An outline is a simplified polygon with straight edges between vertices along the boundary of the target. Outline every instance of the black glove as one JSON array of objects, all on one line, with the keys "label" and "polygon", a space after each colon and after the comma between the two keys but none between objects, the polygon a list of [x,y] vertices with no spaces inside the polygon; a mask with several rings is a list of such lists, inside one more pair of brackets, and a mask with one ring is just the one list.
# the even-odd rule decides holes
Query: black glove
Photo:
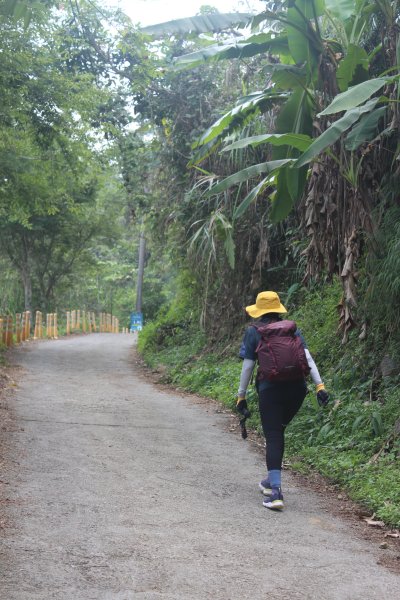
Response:
[{"label": "black glove", "polygon": [[246,419],[250,417],[251,415],[250,411],[248,409],[247,402],[245,398],[238,400],[236,407],[237,411],[242,415],[242,417],[239,422],[240,422],[241,432],[242,438],[245,439],[247,438],[246,421]]},{"label": "black glove", "polygon": [[250,417],[251,415],[250,411],[248,409],[247,403],[246,399],[242,399],[237,402],[236,408],[239,413],[246,419]]},{"label": "black glove", "polygon": [[317,400],[320,407],[326,407],[329,401],[329,394],[323,389],[317,392]]}]

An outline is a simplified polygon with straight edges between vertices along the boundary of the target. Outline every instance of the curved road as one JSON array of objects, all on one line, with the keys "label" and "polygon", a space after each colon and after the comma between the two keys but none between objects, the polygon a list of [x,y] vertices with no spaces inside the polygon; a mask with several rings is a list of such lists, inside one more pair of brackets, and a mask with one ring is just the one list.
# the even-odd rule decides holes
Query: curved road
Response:
[{"label": "curved road", "polygon": [[282,514],[263,509],[257,484],[264,471],[263,458],[226,427],[227,417],[193,402],[190,398],[161,390],[144,381],[135,370],[132,336],[97,334],[29,344],[15,351],[15,360],[23,369],[13,403],[20,429],[11,434],[20,467],[9,486],[10,514],[14,526],[2,540],[0,597],[5,600],[169,600],[252,600],[256,599],[307,600],[388,600],[400,598],[400,577],[378,565],[379,551],[355,537],[344,522],[326,513],[321,498],[290,483],[285,486],[286,509]]}]

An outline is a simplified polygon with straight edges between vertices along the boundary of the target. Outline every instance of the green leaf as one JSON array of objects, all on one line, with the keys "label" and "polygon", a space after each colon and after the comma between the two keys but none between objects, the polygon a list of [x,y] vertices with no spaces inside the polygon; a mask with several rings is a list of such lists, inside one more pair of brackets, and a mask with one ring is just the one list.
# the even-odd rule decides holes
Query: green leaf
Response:
[{"label": "green leaf", "polygon": [[288,51],[287,36],[278,36],[272,37],[272,34],[260,34],[251,36],[247,38],[241,38],[226,42],[222,44],[212,45],[197,51],[181,56],[175,58],[173,62],[174,70],[179,71],[196,67],[207,62],[214,62],[222,60],[237,58],[248,58],[260,54],[271,52],[277,54]]},{"label": "green leaf", "polygon": [[[319,56],[323,49],[321,40],[315,30],[311,25],[310,20],[314,16],[313,9],[316,3],[312,0],[300,0],[295,4],[303,12],[304,17],[294,8],[288,8],[287,14],[288,18],[288,23],[287,28],[289,49],[296,63],[304,63],[308,69],[310,76],[317,63],[318,65]],[[308,15],[312,12],[312,17]]]},{"label": "green leaf", "polygon": [[227,13],[225,14],[217,13],[202,15],[186,18],[173,20],[141,28],[141,31],[155,37],[160,37],[173,34],[186,34],[191,32],[202,33],[215,32],[228,29],[233,26],[246,25],[253,15],[247,13]]},{"label": "green leaf", "polygon": [[340,61],[340,62],[336,75],[339,87],[342,92],[348,89],[349,83],[360,83],[356,81],[356,76],[363,81],[368,77],[369,61],[367,52],[362,47],[353,44],[349,44],[347,53],[344,59]]},{"label": "green leaf", "polygon": [[296,0],[291,4],[296,4],[297,7],[306,18],[307,19],[312,20],[316,17],[324,15],[325,9],[325,0]]},{"label": "green leaf", "polygon": [[365,416],[363,415],[359,415],[354,421],[352,427],[352,433],[355,433],[360,426],[363,422],[365,420]]},{"label": "green leaf", "polygon": [[272,200],[272,206],[270,216],[272,222],[276,223],[285,219],[291,211],[295,203],[303,194],[307,177],[308,168],[296,169],[288,166],[281,169],[277,175],[277,186],[276,191]]},{"label": "green leaf", "polygon": [[327,423],[323,425],[319,432],[318,437],[323,439],[327,437],[329,433],[332,429],[332,425],[329,423]]},{"label": "green leaf", "polygon": [[305,88],[306,84],[306,72],[302,67],[301,69],[293,65],[288,65],[280,64],[278,65],[272,65],[273,69],[272,81],[281,89],[295,89],[299,87]]},{"label": "green leaf", "polygon": [[348,19],[351,15],[356,14],[356,4],[354,0],[325,0],[326,9],[335,16],[342,20]]},{"label": "green leaf", "polygon": [[298,134],[312,135],[312,125],[313,121],[312,114],[313,104],[307,92],[301,88],[297,88],[290,96],[287,101],[283,106],[277,118],[276,125],[276,129],[278,133],[285,133],[292,132]]},{"label": "green leaf", "polygon": [[383,422],[380,414],[381,413],[375,412],[371,415],[371,422],[374,432],[377,437],[381,436],[383,434],[384,430]]},{"label": "green leaf", "polygon": [[222,151],[228,151],[240,149],[249,146],[257,146],[264,143],[268,143],[274,146],[290,146],[298,149],[302,151],[306,150],[310,145],[313,139],[304,134],[284,133],[286,134],[268,134],[253,136],[239,140],[225,147]]},{"label": "green leaf", "polygon": [[229,265],[233,270],[235,267],[235,246],[231,231],[228,231],[227,234],[224,244],[224,246],[228,260]]},{"label": "green leaf", "polygon": [[369,101],[363,106],[355,108],[346,112],[345,115],[335,122],[313,142],[310,146],[299,158],[294,164],[293,166],[297,168],[302,167],[313,159],[324,150],[335,143],[345,131],[346,131],[359,119],[361,115],[372,110],[380,99],[376,98]]},{"label": "green leaf", "polygon": [[332,114],[357,107],[358,106],[370,98],[374,93],[378,92],[381,88],[392,80],[391,78],[377,78],[368,80],[350,88],[346,91],[336,96],[329,106],[322,111],[317,116],[327,115]]},{"label": "green leaf", "polygon": [[271,205],[270,218],[273,223],[277,223],[285,219],[293,208],[293,202],[288,187],[288,183],[286,169],[278,172],[277,183],[277,189],[271,200]]},{"label": "green leaf", "polygon": [[210,191],[206,194],[207,196],[216,194],[224,191],[233,186],[265,173],[271,173],[285,165],[292,163],[292,159],[286,159],[282,160],[272,161],[253,165],[231,175],[212,187]]},{"label": "green leaf", "polygon": [[[27,6],[20,2],[17,2],[13,11],[13,15],[14,19],[18,20],[23,19],[25,20],[30,11]],[[24,26],[25,28],[25,24],[24,22]]]},{"label": "green leaf", "polygon": [[266,102],[270,103],[275,100],[284,98],[287,96],[268,95],[268,93],[263,92],[259,92],[252,96],[249,100],[243,102],[226,113],[209,128],[206,131],[201,137],[196,145],[202,145],[211,141],[217,137],[232,124],[235,119],[241,116],[243,118],[247,112],[256,110],[260,104]]},{"label": "green leaf", "polygon": [[379,121],[386,113],[386,107],[381,107],[374,110],[369,114],[364,116],[356,126],[352,130],[346,138],[345,143],[345,148],[348,150],[353,151],[357,149],[361,144],[374,138],[376,134]]},{"label": "green leaf", "polygon": [[[294,202],[303,192],[306,179],[307,169],[295,169],[280,167],[274,170],[278,171],[277,182],[277,187],[271,207],[270,216],[272,222],[276,223],[286,218],[292,209]],[[269,176],[265,178],[254,188],[251,191],[237,208],[234,213],[233,219],[239,218],[262,191],[270,184],[272,172],[270,171]]]},{"label": "green leaf", "polygon": [[246,196],[240,204],[235,210],[233,214],[233,221],[241,217],[247,209],[251,203],[255,200],[259,193],[263,191],[268,184],[271,176],[267,176],[269,177],[263,179],[257,186],[252,189],[250,193]]},{"label": "green leaf", "polygon": [[267,92],[258,92],[243,98],[240,104],[224,115],[206,131],[193,147],[195,149],[201,147],[196,153],[188,165],[192,166],[199,163],[207,157],[217,146],[222,138],[241,127],[248,121],[261,112],[265,111],[269,108],[286,99],[288,94],[276,94],[271,91]]},{"label": "green leaf", "polygon": [[289,167],[281,170],[285,172],[287,188],[291,198],[293,204],[300,198],[304,191],[306,181],[308,168],[306,167],[300,169],[294,168]]}]

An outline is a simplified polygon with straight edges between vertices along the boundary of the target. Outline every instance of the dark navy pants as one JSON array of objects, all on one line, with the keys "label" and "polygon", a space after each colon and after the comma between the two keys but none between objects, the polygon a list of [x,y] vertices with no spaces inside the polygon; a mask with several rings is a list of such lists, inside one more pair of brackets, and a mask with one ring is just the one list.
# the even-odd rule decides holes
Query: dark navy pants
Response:
[{"label": "dark navy pants", "polygon": [[306,382],[302,381],[269,384],[269,387],[258,392],[259,396],[259,407],[263,431],[266,439],[266,461],[268,470],[281,470],[284,451],[284,442],[285,428],[291,421],[299,410],[303,402],[307,392]]}]

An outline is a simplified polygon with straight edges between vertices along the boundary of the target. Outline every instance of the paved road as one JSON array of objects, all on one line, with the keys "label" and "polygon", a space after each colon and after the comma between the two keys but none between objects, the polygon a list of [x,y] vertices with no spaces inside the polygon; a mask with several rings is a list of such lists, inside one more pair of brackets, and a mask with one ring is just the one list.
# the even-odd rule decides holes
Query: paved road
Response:
[{"label": "paved road", "polygon": [[133,358],[132,336],[98,334],[27,345],[16,352],[15,359],[24,369],[14,403],[21,430],[12,434],[20,466],[19,475],[10,482],[10,514],[15,524],[2,541],[0,596],[1,600],[169,600],[246,600],[278,598],[282,600],[388,600],[400,598],[400,577],[376,564],[379,551],[354,537],[346,524],[326,513],[321,499],[289,482],[286,486],[286,512],[277,514],[264,509],[256,485],[264,471],[262,457],[236,435],[231,434],[225,426],[227,417],[172,392],[161,391],[138,376]]}]

